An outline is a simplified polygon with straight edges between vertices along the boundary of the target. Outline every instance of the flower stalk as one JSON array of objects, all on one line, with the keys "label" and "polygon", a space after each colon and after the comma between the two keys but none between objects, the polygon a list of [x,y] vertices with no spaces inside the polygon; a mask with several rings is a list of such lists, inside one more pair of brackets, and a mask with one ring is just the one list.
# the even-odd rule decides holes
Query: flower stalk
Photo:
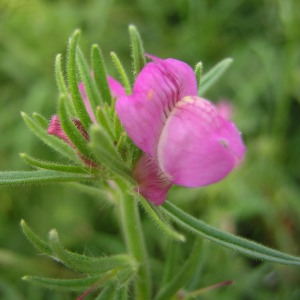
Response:
[{"label": "flower stalk", "polygon": [[137,263],[139,268],[135,279],[134,286],[136,298],[138,300],[146,300],[151,299],[151,280],[149,267],[148,256],[146,249],[144,235],[142,229],[138,207],[137,202],[132,195],[125,191],[129,188],[125,188],[120,190],[120,213],[121,225],[129,254],[131,254],[133,258]]}]

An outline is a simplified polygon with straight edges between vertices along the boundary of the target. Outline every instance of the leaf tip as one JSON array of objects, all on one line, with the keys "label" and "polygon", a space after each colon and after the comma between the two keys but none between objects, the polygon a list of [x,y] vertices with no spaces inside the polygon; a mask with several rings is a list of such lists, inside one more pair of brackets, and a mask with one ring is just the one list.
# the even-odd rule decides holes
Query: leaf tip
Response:
[{"label": "leaf tip", "polygon": [[57,242],[58,238],[58,233],[56,229],[51,229],[49,232],[49,240],[55,241],[53,240],[56,240]]},{"label": "leaf tip", "polygon": [[26,226],[26,223],[24,219],[21,219],[20,224],[22,228]]},{"label": "leaf tip", "polygon": [[21,280],[28,281],[30,280],[30,276],[23,276],[21,279]]}]

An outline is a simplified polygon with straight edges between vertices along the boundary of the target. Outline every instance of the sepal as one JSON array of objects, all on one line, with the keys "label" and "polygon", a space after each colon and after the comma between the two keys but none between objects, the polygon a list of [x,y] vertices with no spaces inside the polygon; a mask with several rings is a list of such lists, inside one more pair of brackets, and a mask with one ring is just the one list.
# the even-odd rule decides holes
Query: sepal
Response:
[{"label": "sepal", "polygon": [[128,166],[126,165],[116,147],[115,142],[107,132],[100,126],[95,125],[91,127],[90,134],[91,140],[90,145],[96,157],[101,165],[105,166],[114,173],[133,182],[132,173]]}]

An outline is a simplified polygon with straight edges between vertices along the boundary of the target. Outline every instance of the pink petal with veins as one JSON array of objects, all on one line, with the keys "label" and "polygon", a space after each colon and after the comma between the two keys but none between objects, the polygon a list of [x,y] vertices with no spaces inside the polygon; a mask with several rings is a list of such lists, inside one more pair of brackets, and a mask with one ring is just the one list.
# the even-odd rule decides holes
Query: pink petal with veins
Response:
[{"label": "pink petal with veins", "polygon": [[137,192],[141,194],[144,198],[156,205],[162,204],[166,197],[167,193],[170,188],[172,184],[165,176],[154,161],[148,155],[144,154],[139,160],[136,165],[133,171],[133,175],[136,180],[138,184]]},{"label": "pink petal with veins", "polygon": [[183,97],[189,95],[196,95],[197,91],[197,85],[195,76],[191,67],[184,63],[173,59],[169,59],[163,60],[153,57],[154,61],[147,64],[138,76],[134,85],[132,94],[118,98],[116,105],[116,110],[121,121],[128,135],[137,146],[149,155],[155,159],[156,153],[156,147],[161,133],[167,119],[178,101]]},{"label": "pink petal with veins", "polygon": [[195,96],[196,97],[185,97],[177,103],[165,126],[160,138],[158,145],[158,164],[169,180],[176,184],[188,187],[198,187],[214,183],[220,180],[226,176],[243,156],[246,149],[243,143],[239,132],[233,123],[228,121],[221,116],[213,105],[209,101]]}]

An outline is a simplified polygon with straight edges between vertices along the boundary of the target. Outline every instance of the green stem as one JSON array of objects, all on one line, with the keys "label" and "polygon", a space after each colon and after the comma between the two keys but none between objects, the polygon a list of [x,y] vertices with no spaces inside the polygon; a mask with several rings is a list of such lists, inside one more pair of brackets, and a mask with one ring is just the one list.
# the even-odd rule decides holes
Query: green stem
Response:
[{"label": "green stem", "polygon": [[139,269],[137,275],[135,279],[135,292],[137,300],[145,300],[150,299],[151,288],[150,287],[150,274],[147,255],[146,250],[143,234],[141,229],[141,225],[137,201],[135,201],[133,197],[127,194],[123,188],[122,190],[122,195],[120,203],[120,207],[122,226],[127,246],[129,252],[139,265]]}]

